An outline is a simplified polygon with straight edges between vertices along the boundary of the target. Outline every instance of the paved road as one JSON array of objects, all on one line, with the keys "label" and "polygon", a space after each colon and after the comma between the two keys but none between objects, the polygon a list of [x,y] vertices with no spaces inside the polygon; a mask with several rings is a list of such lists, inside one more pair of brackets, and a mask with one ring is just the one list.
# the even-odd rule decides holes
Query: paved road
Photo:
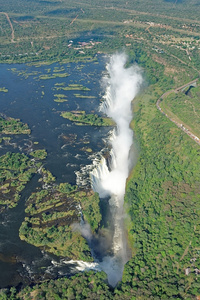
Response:
[{"label": "paved road", "polygon": [[175,89],[176,92],[178,92],[182,90],[187,87],[191,86],[197,82],[198,78],[194,80],[189,82],[189,83],[186,84],[182,86]]},{"label": "paved road", "polygon": [[162,100],[167,96],[173,92],[177,92],[185,88],[186,87],[191,85],[195,83],[199,78],[196,79],[182,86],[175,89],[170,90],[166,92],[157,100],[156,105],[159,111],[163,114],[171,121],[175,124],[191,138],[199,145],[200,145],[200,138],[195,135],[187,128],[183,125],[184,124],[179,123],[173,119],[164,112],[160,106],[161,100]]}]

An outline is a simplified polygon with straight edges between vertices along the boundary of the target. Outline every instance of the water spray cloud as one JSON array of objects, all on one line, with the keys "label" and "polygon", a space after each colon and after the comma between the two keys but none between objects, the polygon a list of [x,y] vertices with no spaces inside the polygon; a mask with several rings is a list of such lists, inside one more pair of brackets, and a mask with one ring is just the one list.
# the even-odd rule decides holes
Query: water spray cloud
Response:
[{"label": "water spray cloud", "polygon": [[124,266],[127,261],[127,252],[126,241],[123,226],[123,206],[126,182],[129,172],[129,156],[130,150],[133,140],[133,133],[129,126],[132,118],[132,112],[131,105],[132,101],[138,92],[142,82],[142,78],[140,70],[136,65],[125,69],[127,58],[125,54],[115,54],[110,59],[110,61],[107,66],[107,75],[104,79],[106,86],[104,101],[99,109],[116,122],[116,128],[113,132],[110,138],[111,149],[111,155],[110,170],[104,157],[101,162],[91,173],[92,188],[103,198],[109,195],[110,199],[109,202],[111,209],[114,229],[113,242],[113,251],[114,255],[112,257],[106,256],[101,264],[102,269],[107,273],[109,282],[113,287],[121,278]]}]

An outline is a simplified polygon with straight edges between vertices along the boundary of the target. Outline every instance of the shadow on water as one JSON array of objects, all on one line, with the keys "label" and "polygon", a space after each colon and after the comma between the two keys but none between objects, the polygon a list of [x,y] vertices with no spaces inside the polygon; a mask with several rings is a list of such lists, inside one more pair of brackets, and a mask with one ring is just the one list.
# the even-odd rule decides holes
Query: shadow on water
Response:
[{"label": "shadow on water", "polygon": [[66,265],[64,259],[51,254],[25,242],[20,240],[19,235],[19,229],[25,217],[25,202],[31,194],[37,187],[39,185],[38,180],[40,175],[35,175],[27,185],[22,194],[21,198],[17,207],[4,211],[0,216],[0,271],[0,288],[11,286],[24,286],[28,284],[40,282],[41,280],[54,278],[58,278],[61,274],[68,275],[75,272],[74,268],[74,264],[70,264]]},{"label": "shadow on water", "polygon": [[19,229],[23,220],[25,216],[25,211],[24,213],[26,199],[30,196],[31,192],[35,189],[38,184],[38,180],[39,176],[35,175],[32,179],[27,185],[21,195],[21,199],[16,207],[12,209],[8,209],[0,215],[0,241],[2,241],[0,245],[0,286],[4,287],[8,285],[17,285],[27,277],[25,281],[29,281],[28,276],[25,271],[24,266],[31,263],[34,258],[42,257],[41,251],[35,247],[30,245],[25,242],[21,241],[19,237]]},{"label": "shadow on water", "polygon": [[98,234],[94,235],[91,241],[91,248],[93,252],[94,257],[99,261],[101,262],[105,256],[109,255],[113,255],[112,247],[114,231],[114,227],[111,210],[110,209],[109,201],[109,197],[105,198],[100,199],[100,209],[102,217],[100,228],[101,228],[98,232]]}]

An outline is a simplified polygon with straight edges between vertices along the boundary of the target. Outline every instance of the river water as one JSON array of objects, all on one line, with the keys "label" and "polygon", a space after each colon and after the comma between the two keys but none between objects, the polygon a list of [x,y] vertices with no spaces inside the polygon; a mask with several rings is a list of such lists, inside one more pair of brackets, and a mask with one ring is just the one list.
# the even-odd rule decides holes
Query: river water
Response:
[{"label": "river water", "polygon": [[[75,172],[79,171],[82,167],[92,163],[91,155],[84,151],[85,147],[92,149],[92,155],[101,150],[104,146],[103,138],[107,136],[110,128],[101,128],[89,126],[76,126],[70,121],[60,116],[60,111],[83,110],[88,113],[97,112],[101,98],[101,90],[100,81],[105,68],[105,57],[98,57],[98,62],[82,63],[70,63],[61,65],[57,63],[46,66],[31,66],[23,64],[1,65],[0,70],[0,87],[4,87],[8,89],[8,93],[0,92],[0,112],[10,117],[18,118],[23,122],[28,124],[31,130],[31,135],[19,135],[11,138],[12,145],[1,144],[0,155],[4,154],[8,151],[19,151],[27,153],[32,147],[35,149],[46,149],[48,154],[45,164],[45,168],[49,169],[56,178],[57,183],[63,182],[76,183],[76,176]],[[26,188],[22,193],[21,200],[16,208],[4,211],[0,216],[0,288],[12,285],[25,284],[46,278],[69,274],[74,272],[74,265],[66,265],[61,258],[56,257],[43,252],[39,249],[20,240],[18,236],[19,228],[25,216],[24,209],[25,201],[38,185],[38,176],[36,175],[28,184]],[[71,84],[80,84],[90,89],[90,91],[72,91],[56,90],[54,89],[62,84],[64,86]],[[63,78],[43,79],[39,79],[39,75],[52,75],[54,69],[55,73],[68,73],[70,76]],[[67,96],[67,102],[59,103],[54,101],[56,94],[63,94]],[[93,97],[77,98],[74,94],[80,94],[84,96],[95,96]]]}]

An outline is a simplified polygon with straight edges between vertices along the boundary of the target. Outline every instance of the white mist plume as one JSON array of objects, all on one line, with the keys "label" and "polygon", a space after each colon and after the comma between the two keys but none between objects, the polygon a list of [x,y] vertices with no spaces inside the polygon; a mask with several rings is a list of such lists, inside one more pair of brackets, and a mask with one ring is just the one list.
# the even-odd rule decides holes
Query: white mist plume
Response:
[{"label": "white mist plume", "polygon": [[117,54],[112,56],[107,67],[108,75],[104,80],[106,84],[105,100],[99,109],[114,120],[116,124],[116,128],[110,138],[110,143],[112,148],[111,155],[111,170],[109,170],[105,158],[102,158],[101,162],[91,173],[92,186],[94,191],[98,192],[101,198],[108,196],[110,197],[109,203],[111,208],[114,228],[113,245],[113,257],[106,256],[101,264],[102,269],[107,273],[109,283],[114,286],[121,279],[124,266],[128,259],[127,254],[125,233],[123,227],[123,206],[126,182],[126,180],[129,174],[129,154],[133,139],[133,133],[129,126],[132,118],[132,114],[131,103],[138,92],[142,81],[142,77],[139,69],[136,65],[128,68],[125,68],[127,58],[125,54]]},{"label": "white mist plume", "polygon": [[80,232],[83,237],[89,242],[91,241],[92,237],[92,232],[89,224],[85,222],[81,221],[80,225],[79,223],[74,223],[71,225],[73,230],[73,231],[77,231]]},{"label": "white mist plume", "polygon": [[131,102],[138,92],[142,79],[139,69],[136,65],[129,68],[125,68],[126,58],[125,54],[116,54],[111,57],[110,62],[107,67],[109,77],[103,79],[107,84],[106,92],[104,97],[105,99],[100,108],[104,113],[115,121],[117,128],[110,139],[110,142],[112,146],[112,168],[111,172],[105,170],[106,165],[100,167],[104,169],[104,170],[97,170],[98,174],[95,174],[95,169],[92,175],[97,179],[93,178],[93,189],[99,193],[101,197],[114,194],[120,196],[124,195],[126,179],[127,179],[129,171],[129,153],[133,138],[133,132],[129,127],[132,117]]}]

